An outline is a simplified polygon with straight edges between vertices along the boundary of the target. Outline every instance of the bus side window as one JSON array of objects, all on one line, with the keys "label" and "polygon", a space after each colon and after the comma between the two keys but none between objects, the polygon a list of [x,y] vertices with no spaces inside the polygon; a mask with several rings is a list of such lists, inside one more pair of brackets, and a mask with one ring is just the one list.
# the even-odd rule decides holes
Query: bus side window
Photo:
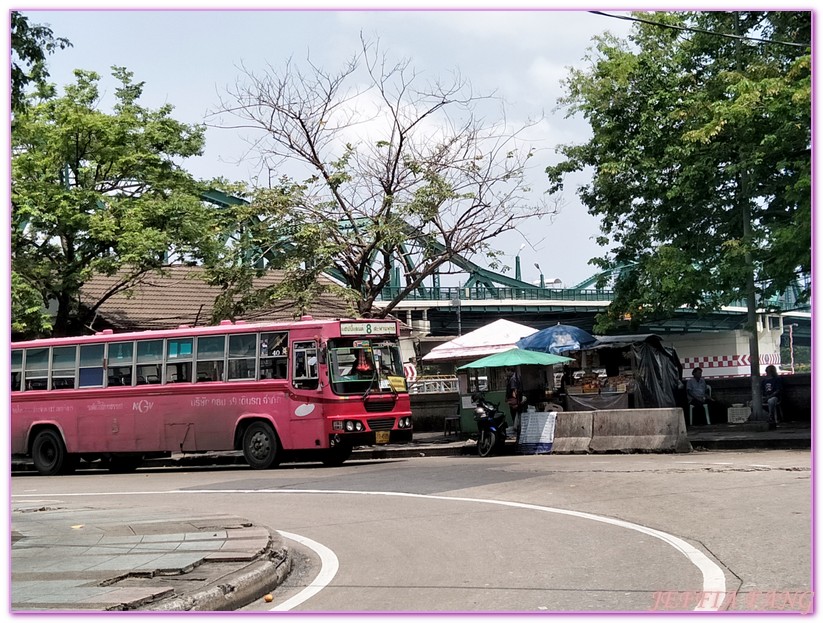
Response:
[{"label": "bus side window", "polygon": [[80,348],[79,373],[79,387],[102,387],[104,380],[104,352],[105,348],[104,344],[97,344],[93,345],[82,345]]},{"label": "bus side window", "polygon": [[49,348],[31,348],[26,350],[25,367],[24,366],[25,378],[25,390],[45,390],[48,386],[48,374]]},{"label": "bus side window", "polygon": [[192,346],[193,342],[192,338],[180,338],[167,340],[166,363],[166,383],[192,382]]},{"label": "bus side window", "polygon": [[23,350],[15,350],[11,352],[11,391],[18,391],[22,390],[22,382]]},{"label": "bus side window", "polygon": [[256,376],[257,348],[257,334],[239,334],[229,336],[228,369],[228,380],[254,380]]},{"label": "bus side window", "polygon": [[136,384],[140,385],[145,384],[157,384],[161,382],[162,364],[164,349],[163,340],[146,340],[136,342],[137,346],[136,351],[136,360],[137,364],[136,369]]},{"label": "bus side window", "polygon": [[107,386],[131,386],[133,380],[134,350],[134,342],[121,342],[108,344],[107,367]]},{"label": "bus side window", "polygon": [[155,364],[151,365],[137,365],[137,385],[148,384],[159,384],[161,381],[161,368],[159,364]]},{"label": "bus side window", "polygon": [[76,380],[77,350],[77,346],[68,346],[64,347],[53,347],[52,352],[51,387],[54,390],[69,389],[74,389]]},{"label": "bus side window", "polygon": [[260,343],[260,379],[287,379],[288,332],[279,332],[277,333],[262,333]]},{"label": "bus side window", "polygon": [[226,335],[202,337],[197,338],[196,371],[196,378],[197,382],[213,382],[225,380],[224,368]]}]

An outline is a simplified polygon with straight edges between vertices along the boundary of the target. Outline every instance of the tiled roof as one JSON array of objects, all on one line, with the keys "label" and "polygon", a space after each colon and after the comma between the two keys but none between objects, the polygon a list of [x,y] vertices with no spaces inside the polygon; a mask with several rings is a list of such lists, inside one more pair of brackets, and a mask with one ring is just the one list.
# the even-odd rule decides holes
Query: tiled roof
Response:
[{"label": "tiled roof", "polygon": [[[220,291],[217,287],[208,285],[203,279],[202,267],[174,266],[166,270],[166,275],[150,274],[128,294],[121,292],[108,299],[99,309],[94,328],[99,330],[103,325],[120,330],[141,330],[174,328],[182,324],[195,325],[209,325],[214,302]],[[268,308],[252,312],[234,319],[252,321],[282,321],[299,318],[300,311],[291,300],[282,300]],[[351,312],[340,297],[332,294],[324,294],[304,312],[316,318],[334,318],[351,316]],[[118,280],[116,276],[97,275],[82,288],[81,303],[93,306]],[[262,288],[279,283],[283,278],[283,272],[271,270],[254,282]]]}]

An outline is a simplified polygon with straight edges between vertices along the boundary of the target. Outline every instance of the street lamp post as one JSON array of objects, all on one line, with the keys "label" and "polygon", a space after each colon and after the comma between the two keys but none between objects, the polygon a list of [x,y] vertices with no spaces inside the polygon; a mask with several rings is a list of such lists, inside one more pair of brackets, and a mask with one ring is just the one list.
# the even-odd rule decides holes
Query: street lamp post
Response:
[{"label": "street lamp post", "polygon": [[451,302],[456,309],[458,329],[458,336],[462,336],[461,308],[460,289],[458,286],[457,293],[453,298]]},{"label": "street lamp post", "polygon": [[540,280],[540,287],[541,289],[545,288],[545,281],[544,276],[540,267],[538,263],[533,264],[539,272]]},{"label": "street lamp post", "polygon": [[520,245],[518,252],[515,258],[515,277],[518,281],[521,280],[520,252],[526,247],[525,243]]}]

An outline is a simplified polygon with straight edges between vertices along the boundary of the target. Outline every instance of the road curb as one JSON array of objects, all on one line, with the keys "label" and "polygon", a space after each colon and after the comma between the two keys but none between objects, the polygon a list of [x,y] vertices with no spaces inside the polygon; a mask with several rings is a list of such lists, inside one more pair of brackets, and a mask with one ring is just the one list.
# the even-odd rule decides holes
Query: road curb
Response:
[{"label": "road curb", "polygon": [[292,558],[283,538],[278,534],[274,534],[270,532],[269,546],[252,562],[241,569],[220,578],[215,583],[196,592],[185,595],[177,595],[132,607],[127,605],[117,610],[148,611],[226,611],[235,610],[247,605],[263,595],[273,591],[285,580],[292,568]]}]

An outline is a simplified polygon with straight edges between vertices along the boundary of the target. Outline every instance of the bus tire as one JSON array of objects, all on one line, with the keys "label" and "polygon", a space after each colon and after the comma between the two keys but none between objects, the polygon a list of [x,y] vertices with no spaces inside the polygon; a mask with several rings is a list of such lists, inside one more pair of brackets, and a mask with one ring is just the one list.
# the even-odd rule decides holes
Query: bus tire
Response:
[{"label": "bus tire", "polygon": [[37,433],[32,445],[32,456],[35,468],[42,475],[51,476],[71,472],[76,465],[69,457],[64,443],[60,435],[56,430],[49,428],[41,430]]},{"label": "bus tire", "polygon": [[351,456],[353,448],[351,444],[343,442],[344,443],[339,443],[326,451],[323,460],[323,465],[329,467],[336,467],[341,465]]},{"label": "bus tire", "polygon": [[243,454],[247,463],[254,469],[266,469],[276,466],[280,461],[279,442],[276,434],[270,423],[263,421],[255,421],[246,428],[243,437]]}]

